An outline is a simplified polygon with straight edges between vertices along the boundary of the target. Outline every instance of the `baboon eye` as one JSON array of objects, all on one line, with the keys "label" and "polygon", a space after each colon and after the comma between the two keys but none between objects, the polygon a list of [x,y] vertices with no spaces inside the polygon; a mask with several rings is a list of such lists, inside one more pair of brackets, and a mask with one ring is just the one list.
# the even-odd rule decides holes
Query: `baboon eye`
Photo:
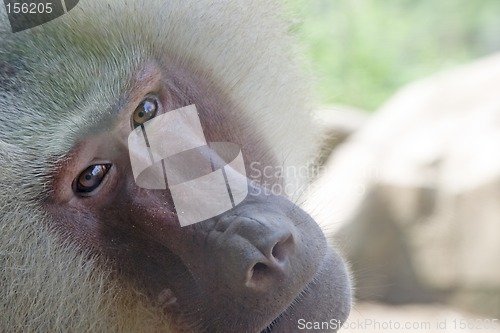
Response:
[{"label": "baboon eye", "polygon": [[135,128],[143,124],[149,120],[155,117],[158,109],[158,100],[154,97],[146,97],[137,107],[134,112],[132,116],[132,123],[134,128]]},{"label": "baboon eye", "polygon": [[75,179],[74,184],[74,190],[76,193],[83,194],[89,193],[96,189],[100,185],[111,166],[111,164],[99,164],[90,166],[86,169]]}]

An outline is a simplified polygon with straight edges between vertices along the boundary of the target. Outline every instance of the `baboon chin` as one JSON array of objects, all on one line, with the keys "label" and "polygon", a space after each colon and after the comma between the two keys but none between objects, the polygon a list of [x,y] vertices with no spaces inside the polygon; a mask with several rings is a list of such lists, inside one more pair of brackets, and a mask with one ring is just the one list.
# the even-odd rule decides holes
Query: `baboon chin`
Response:
[{"label": "baboon chin", "polygon": [[312,218],[297,205],[305,180],[298,177],[302,172],[281,173],[268,170],[295,170],[305,165],[316,139],[308,114],[307,81],[294,64],[286,24],[280,20],[279,6],[268,1],[176,1],[80,1],[71,11],[47,23],[12,34],[4,7],[0,11],[0,220],[1,235],[0,332],[297,332],[303,322],[328,322],[321,332],[335,332],[347,317],[351,303],[350,283],[343,261],[333,249],[328,247],[323,233]]}]

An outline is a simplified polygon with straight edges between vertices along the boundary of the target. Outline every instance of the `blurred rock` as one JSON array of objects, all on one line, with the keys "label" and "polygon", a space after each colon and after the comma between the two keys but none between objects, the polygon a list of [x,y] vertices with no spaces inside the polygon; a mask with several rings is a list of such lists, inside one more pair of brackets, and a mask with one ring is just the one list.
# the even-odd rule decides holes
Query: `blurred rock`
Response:
[{"label": "blurred rock", "polygon": [[[351,262],[359,298],[399,303],[418,301],[448,301],[485,314],[500,316],[500,55],[494,55],[453,71],[443,73],[415,83],[400,91],[358,131],[337,148],[327,162],[324,173],[316,183],[307,202],[310,213],[318,219],[325,229],[335,235],[336,241]],[[329,198],[327,205],[319,204]]]}]

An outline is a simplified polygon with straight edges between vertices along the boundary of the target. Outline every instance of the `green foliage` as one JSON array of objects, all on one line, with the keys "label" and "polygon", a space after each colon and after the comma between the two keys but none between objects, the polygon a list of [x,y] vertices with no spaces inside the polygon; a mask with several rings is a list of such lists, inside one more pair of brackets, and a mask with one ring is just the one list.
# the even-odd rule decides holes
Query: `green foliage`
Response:
[{"label": "green foliage", "polygon": [[314,70],[319,74],[317,90],[321,101],[326,104],[337,103],[347,104],[369,110],[374,110],[401,86],[409,82],[500,49],[500,0],[287,0],[293,9],[298,9],[301,21],[294,27],[294,31],[305,45]]}]

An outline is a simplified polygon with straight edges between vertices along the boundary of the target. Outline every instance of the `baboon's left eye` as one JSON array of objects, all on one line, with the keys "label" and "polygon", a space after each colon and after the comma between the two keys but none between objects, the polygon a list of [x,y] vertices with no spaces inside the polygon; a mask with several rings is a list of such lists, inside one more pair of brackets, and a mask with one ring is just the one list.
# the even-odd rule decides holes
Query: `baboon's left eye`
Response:
[{"label": "baboon's left eye", "polygon": [[86,169],[75,179],[74,184],[74,191],[78,194],[86,194],[91,192],[95,190],[100,185],[111,166],[111,164],[99,164],[90,166]]},{"label": "baboon's left eye", "polygon": [[134,112],[132,116],[132,123],[134,128],[135,128],[143,124],[149,120],[155,117],[158,109],[158,100],[154,97],[146,97],[137,107]]}]

